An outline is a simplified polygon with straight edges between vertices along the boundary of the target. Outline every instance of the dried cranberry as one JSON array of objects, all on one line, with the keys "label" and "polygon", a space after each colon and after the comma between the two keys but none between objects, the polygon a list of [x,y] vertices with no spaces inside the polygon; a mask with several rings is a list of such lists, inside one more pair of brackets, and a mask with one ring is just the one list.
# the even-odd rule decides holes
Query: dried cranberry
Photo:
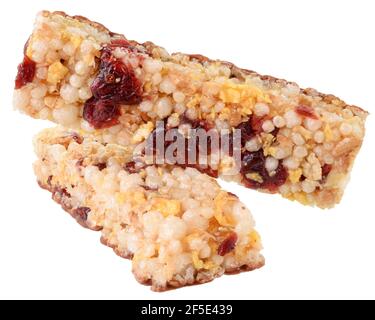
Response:
[{"label": "dried cranberry", "polygon": [[145,168],[149,165],[143,162],[137,161],[129,161],[131,162],[127,162],[123,167],[127,172],[131,174],[140,172],[140,170]]},{"label": "dried cranberry", "polygon": [[272,134],[275,138],[277,136],[280,130],[279,128],[275,128],[271,133],[271,136]]},{"label": "dried cranberry", "polygon": [[53,176],[51,176],[53,175],[49,176],[47,180],[47,184],[48,186],[52,186],[52,182]]},{"label": "dried cranberry", "polygon": [[263,184],[263,188],[267,189],[272,192],[276,192],[280,186],[282,186],[286,181],[288,177],[288,173],[284,166],[280,163],[278,167],[275,171],[275,174],[272,176],[268,176],[268,177]]},{"label": "dried cranberry", "polygon": [[189,118],[188,118],[185,114],[180,117],[180,124],[190,124],[192,129],[203,129],[206,131],[208,131],[213,128],[212,124],[206,121],[200,120],[192,120]]},{"label": "dried cranberry", "polygon": [[75,164],[78,169],[81,169],[82,165],[83,167],[84,162],[84,158],[79,159],[76,163],[77,164]]},{"label": "dried cranberry", "polygon": [[332,169],[332,165],[328,164],[324,164],[322,168],[322,180],[320,180],[324,183],[326,180],[328,175],[331,171]]},{"label": "dried cranberry", "polygon": [[117,39],[102,49],[101,53],[99,71],[91,86],[93,97],[86,102],[84,108],[83,116],[91,125],[97,129],[110,127],[118,124],[118,119],[120,115],[120,104],[136,104],[142,101],[142,85],[135,75],[133,67],[129,64],[114,56],[113,50],[120,47],[133,52],[137,52],[126,39]]},{"label": "dried cranberry", "polygon": [[136,169],[136,163],[134,161],[130,161],[132,162],[129,162],[124,165],[124,169],[129,173],[131,174],[139,172],[138,171],[137,167]]},{"label": "dried cranberry", "polygon": [[318,119],[318,118],[314,111],[312,107],[304,105],[300,105],[295,108],[296,113],[300,115],[301,116],[313,119]]},{"label": "dried cranberry", "polygon": [[113,48],[119,47],[126,48],[130,46],[129,40],[128,42],[127,40],[123,38],[118,38],[120,39],[116,39],[112,40],[109,46]]},{"label": "dried cranberry", "polygon": [[246,121],[239,124],[235,129],[240,130],[241,132],[241,143],[243,147],[246,143],[248,141],[252,138],[257,134],[261,132],[262,132],[262,125],[265,119],[264,117],[260,117],[253,115]]},{"label": "dried cranberry", "polygon": [[107,164],[105,163],[98,163],[94,165],[100,170],[98,171],[101,171],[107,168]]},{"label": "dried cranberry", "polygon": [[144,185],[142,186],[144,190],[149,191],[156,191],[157,189],[158,188],[154,188]]},{"label": "dried cranberry", "polygon": [[251,124],[252,128],[255,133],[259,133],[263,131],[262,126],[265,119],[265,117],[254,116],[254,114],[251,118]]},{"label": "dried cranberry", "polygon": [[94,128],[98,129],[107,128],[118,124],[118,119],[121,114],[119,105],[115,104],[114,102],[102,100],[98,100],[93,97],[87,101],[84,106],[83,114],[83,118],[91,124]]},{"label": "dried cranberry", "polygon": [[72,133],[72,139],[78,144],[82,144],[83,142],[83,138],[79,135],[76,133]]},{"label": "dried cranberry", "polygon": [[139,171],[135,168],[135,162],[133,161],[129,161],[131,162],[126,163],[124,167],[126,171],[130,173],[135,173]]},{"label": "dried cranberry", "polygon": [[36,70],[36,63],[32,60],[26,55],[25,54],[23,61],[18,67],[18,71],[15,82],[15,89],[19,89],[26,85],[28,83],[32,82],[34,78]]},{"label": "dried cranberry", "polygon": [[142,85],[135,75],[133,67],[129,64],[125,63],[121,60],[113,56],[113,48],[109,47],[102,48],[101,61],[99,69],[99,73],[92,83],[91,88],[94,97],[99,100],[110,100],[119,104],[136,104],[141,102],[142,98]]},{"label": "dried cranberry", "polygon": [[62,188],[62,187],[57,186],[54,188],[53,195],[53,196],[57,196],[62,199],[63,198],[71,198],[71,196],[69,192],[68,192],[66,188]]},{"label": "dried cranberry", "polygon": [[87,207],[80,207],[74,210],[74,214],[76,217],[76,219],[78,219],[82,221],[86,221],[88,217],[88,215],[91,211],[91,209]]},{"label": "dried cranberry", "polygon": [[242,165],[241,169],[243,173],[247,173],[254,172],[258,173],[262,176],[264,176],[267,170],[266,171],[265,164],[265,157],[263,153],[263,149],[258,151],[254,152],[245,151],[242,155]]},{"label": "dried cranberry", "polygon": [[248,140],[255,136],[255,133],[251,125],[251,120],[249,120],[247,121],[242,123],[236,127],[236,129],[241,131],[241,145],[244,146]]},{"label": "dried cranberry", "polygon": [[[266,158],[264,155],[262,148],[261,150],[254,152],[245,151],[242,155],[241,172],[243,176],[245,186],[249,188],[256,189],[262,188],[273,192],[277,190],[277,188],[285,183],[288,176],[287,170],[283,166],[281,162],[275,171],[274,175],[270,176],[265,166],[265,162]],[[257,181],[252,179],[247,176],[250,173],[256,173],[260,175],[261,181]]]},{"label": "dried cranberry", "polygon": [[218,249],[218,255],[223,256],[224,256],[234,250],[237,242],[238,238],[237,234],[235,232],[231,232],[222,242],[219,246]]}]

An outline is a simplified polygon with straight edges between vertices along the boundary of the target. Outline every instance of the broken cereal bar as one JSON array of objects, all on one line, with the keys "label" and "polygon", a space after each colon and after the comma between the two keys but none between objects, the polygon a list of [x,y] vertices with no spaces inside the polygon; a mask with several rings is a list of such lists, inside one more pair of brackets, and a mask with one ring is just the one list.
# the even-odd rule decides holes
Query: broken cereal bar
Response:
[{"label": "broken cereal bar", "polygon": [[[92,134],[104,143],[114,143],[129,147],[141,143],[155,132],[157,122],[162,120],[167,131],[175,128],[184,133],[192,129],[215,130],[219,132],[226,130],[231,134],[237,129],[241,134],[239,166],[231,154],[222,155],[220,150],[212,150],[208,157],[215,158],[220,154],[220,161],[205,168],[199,163],[195,165],[197,169],[214,177],[219,176],[263,192],[278,193],[289,199],[324,208],[333,206],[340,201],[354,161],[364,137],[367,112],[355,106],[347,104],[335,96],[323,94],[313,89],[301,89],[297,84],[236,67],[231,63],[209,59],[200,55],[170,54],[164,49],[149,42],[142,44],[111,32],[101,25],[80,17],[72,17],[60,12],[43,12],[38,15],[33,32],[25,47],[24,60],[19,66],[15,86],[14,104],[16,108],[35,118],[48,119],[87,135]],[[232,174],[234,165],[238,169]]]}]

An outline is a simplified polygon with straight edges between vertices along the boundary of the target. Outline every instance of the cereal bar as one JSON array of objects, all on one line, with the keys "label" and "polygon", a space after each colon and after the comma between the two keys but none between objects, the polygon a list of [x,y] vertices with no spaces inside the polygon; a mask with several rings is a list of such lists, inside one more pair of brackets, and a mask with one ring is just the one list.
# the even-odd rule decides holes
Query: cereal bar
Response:
[{"label": "cereal bar", "polygon": [[151,285],[153,290],[160,291],[183,286],[208,282],[223,274],[254,270],[263,266],[264,259],[260,252],[262,247],[258,233],[254,230],[254,222],[249,211],[233,194],[223,191],[214,179],[192,168],[149,165],[136,173],[132,173],[131,154],[127,148],[118,145],[101,143],[91,138],[85,138],[73,131],[59,128],[44,130],[35,139],[35,148],[38,159],[34,166],[36,176],[41,187],[52,192],[53,198],[82,225],[93,230],[100,230],[102,242],[112,248],[121,257],[132,259],[133,273],[139,282]]},{"label": "cereal bar", "polygon": [[198,162],[195,166],[200,171],[229,180],[260,191],[280,194],[289,199],[324,208],[331,207],[340,201],[354,161],[364,137],[367,112],[355,106],[347,104],[335,96],[323,94],[313,89],[301,89],[297,84],[236,67],[231,63],[209,59],[200,55],[170,54],[164,49],[149,42],[141,44],[130,40],[82,17],[71,17],[61,12],[50,13],[45,11],[38,15],[33,32],[25,47],[24,60],[19,66],[15,85],[14,104],[16,108],[35,118],[48,119],[86,135],[93,135],[104,143],[113,143],[125,146],[133,146],[142,143],[155,133],[158,120],[164,122],[166,131],[176,129],[188,139],[190,129],[225,131],[230,135],[237,130],[241,135],[239,162],[234,161],[232,153],[223,154],[220,149],[211,150],[207,158],[220,160],[205,167]]}]

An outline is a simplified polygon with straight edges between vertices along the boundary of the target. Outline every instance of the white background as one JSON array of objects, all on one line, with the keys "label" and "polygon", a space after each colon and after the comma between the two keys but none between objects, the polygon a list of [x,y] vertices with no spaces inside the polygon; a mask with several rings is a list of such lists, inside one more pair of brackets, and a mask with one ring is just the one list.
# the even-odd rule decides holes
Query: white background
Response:
[{"label": "white background", "polygon": [[185,288],[164,293],[154,293],[136,282],[131,273],[131,263],[118,257],[109,249],[99,243],[99,234],[83,229],[51,200],[48,193],[38,188],[31,167],[34,158],[31,141],[33,135],[50,124],[28,118],[13,111],[11,100],[17,64],[21,61],[23,44],[31,31],[35,15],[40,9],[61,10],[73,15],[79,14],[102,23],[114,31],[125,33],[128,38],[140,41],[150,40],[172,51],[197,53],[234,62],[239,66],[295,81],[303,87],[309,86],[338,96],[350,103],[356,104],[374,113],[375,97],[375,1],[234,1],[169,1],[76,1],[13,1],[0,1],[0,30],[1,34],[0,65],[0,133],[1,145],[0,170],[0,298],[102,298],[139,299],[212,299],[309,298],[375,298],[375,225],[374,194],[375,178],[374,115],[368,117],[366,138],[352,173],[352,177],[341,204],[329,211],[304,207],[275,196],[265,195],[233,185],[224,185],[227,189],[239,195],[252,211],[263,239],[266,266],[260,270],[235,276],[225,276],[209,284]]}]

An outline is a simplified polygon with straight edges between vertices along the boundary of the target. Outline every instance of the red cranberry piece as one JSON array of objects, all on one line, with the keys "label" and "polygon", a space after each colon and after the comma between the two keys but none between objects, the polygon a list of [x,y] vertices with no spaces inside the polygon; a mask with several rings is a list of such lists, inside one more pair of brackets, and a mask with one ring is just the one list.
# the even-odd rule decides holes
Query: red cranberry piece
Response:
[{"label": "red cranberry piece", "polygon": [[332,169],[332,165],[328,164],[324,164],[322,168],[322,182],[324,183],[326,180],[328,175],[331,171]]},{"label": "red cranberry piece", "polygon": [[192,120],[189,118],[188,118],[185,114],[180,117],[180,124],[190,124],[192,129],[202,129],[206,131],[208,131],[213,128],[212,124],[209,123],[209,122],[201,120]]},{"label": "red cranberry piece", "polygon": [[130,44],[128,40],[121,38],[117,39],[115,39],[111,41],[110,46],[110,47],[114,48],[119,47],[126,48],[130,46]]},{"label": "red cranberry piece", "polygon": [[263,131],[262,126],[265,119],[264,117],[260,117],[253,115],[251,118],[251,124],[252,128],[255,133],[259,133]]},{"label": "red cranberry piece", "polygon": [[52,186],[52,182],[53,176],[51,176],[53,175],[49,176],[47,180],[47,184],[48,186]]},{"label": "red cranberry piece", "polygon": [[224,256],[234,250],[237,242],[238,238],[237,234],[235,232],[231,232],[223,241],[219,246],[218,249],[218,255],[223,256]]},{"label": "red cranberry piece", "polygon": [[304,105],[300,105],[295,108],[296,113],[300,115],[301,116],[313,119],[318,119],[318,118],[314,111],[312,107]]},{"label": "red cranberry piece", "polygon": [[263,152],[263,150],[260,150],[256,152],[249,152],[247,151],[243,153],[242,158],[242,167],[241,169],[244,174],[252,172],[258,173],[262,176],[264,176],[266,171],[265,166],[265,158]]},{"label": "red cranberry piece", "polygon": [[94,165],[100,170],[98,171],[102,171],[107,168],[107,164],[105,163],[98,163]]},{"label": "red cranberry piece", "polygon": [[129,162],[124,165],[124,169],[129,173],[131,174],[136,173],[140,172],[138,171],[140,170],[136,168],[136,164],[135,161],[131,161]]},{"label": "red cranberry piece", "polygon": [[56,196],[62,199],[65,198],[71,198],[71,196],[67,190],[66,188],[62,188],[57,186],[58,187],[55,187],[53,192],[53,196]]},{"label": "red cranberry piece", "polygon": [[19,89],[26,85],[28,83],[32,82],[34,78],[36,70],[36,63],[27,56],[25,54],[23,61],[18,67],[18,71],[15,82],[15,89]]},{"label": "red cranberry piece", "polygon": [[76,133],[72,133],[72,139],[78,144],[82,144],[83,142],[83,138],[79,135]]},{"label": "red cranberry piece", "polygon": [[244,122],[243,122],[236,127],[236,129],[241,131],[241,145],[244,146],[248,140],[250,140],[255,134],[254,130],[252,129],[251,120],[248,121]]},{"label": "red cranberry piece", "polygon": [[257,134],[261,132],[262,132],[262,125],[264,121],[264,117],[260,117],[252,115],[249,119],[250,120],[240,123],[235,129],[241,130],[241,143],[243,147],[246,143],[248,141],[252,138]]},{"label": "red cranberry piece", "polygon": [[78,219],[82,221],[86,221],[88,217],[88,215],[91,211],[91,209],[87,207],[80,207],[74,210],[74,214],[76,217]]},{"label": "red cranberry piece", "polygon": [[108,101],[96,100],[94,97],[86,101],[83,112],[83,118],[91,124],[94,128],[98,129],[107,128],[118,124],[118,119],[121,114],[119,105],[115,104],[114,102]]},{"label": "red cranberry piece", "polygon": [[[249,188],[255,189],[262,188],[267,189],[272,192],[276,191],[278,187],[284,184],[288,176],[287,170],[280,163],[274,175],[270,176],[265,166],[265,157],[262,149],[255,152],[249,152],[247,151],[242,154],[242,161],[241,172],[243,176],[244,180],[244,184]],[[263,181],[258,181],[250,179],[246,175],[250,173],[258,173]]]},{"label": "red cranberry piece", "polygon": [[136,104],[141,102],[142,98],[142,85],[135,75],[133,67],[129,64],[126,64],[113,56],[111,47],[107,47],[102,50],[101,61],[98,75],[94,80],[91,86],[91,90],[95,98],[99,100],[109,100],[121,104]]},{"label": "red cranberry piece", "polygon": [[272,176],[268,176],[262,187],[272,192],[276,192],[279,187],[283,185],[286,181],[288,177],[288,173],[284,166],[283,167],[280,163],[278,167],[276,170],[275,174]]}]

